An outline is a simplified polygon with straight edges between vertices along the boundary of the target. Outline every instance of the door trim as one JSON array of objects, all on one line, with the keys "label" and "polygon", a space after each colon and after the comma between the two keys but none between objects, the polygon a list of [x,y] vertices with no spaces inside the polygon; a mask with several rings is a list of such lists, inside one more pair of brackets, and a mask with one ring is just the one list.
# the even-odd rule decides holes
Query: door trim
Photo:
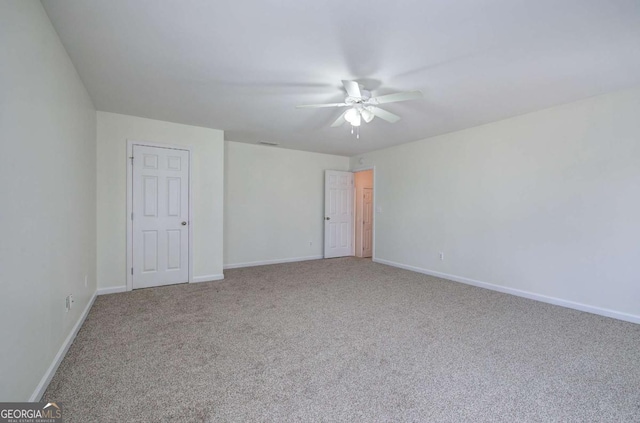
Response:
[{"label": "door trim", "polygon": [[[361,166],[353,168],[350,171],[354,173],[354,174],[361,171],[372,170],[373,176],[373,209],[372,236],[372,255],[371,259],[374,260],[376,259],[376,225],[377,217],[376,219],[377,209],[376,205],[377,201],[377,185],[378,185],[376,173],[376,165],[368,165],[366,166]],[[355,238],[355,225],[354,227],[354,240]],[[354,220],[355,218],[355,212],[354,214]]]},{"label": "door trim", "polygon": [[134,145],[187,151],[189,158],[188,191],[189,222],[188,229],[188,283],[193,283],[193,229],[194,225],[192,199],[193,148],[190,146],[183,146],[127,139],[126,162],[127,173],[126,186],[127,197],[126,202],[126,267],[125,271],[126,275],[126,291],[132,291],[133,287],[133,283],[131,271],[133,264],[133,227],[131,217],[133,209],[133,167],[130,159],[133,155],[133,149]]}]

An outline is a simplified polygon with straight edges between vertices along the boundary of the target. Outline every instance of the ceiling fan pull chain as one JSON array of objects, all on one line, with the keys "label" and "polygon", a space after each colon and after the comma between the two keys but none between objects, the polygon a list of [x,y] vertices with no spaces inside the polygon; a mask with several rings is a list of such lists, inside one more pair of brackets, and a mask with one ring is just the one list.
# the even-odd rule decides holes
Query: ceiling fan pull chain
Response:
[{"label": "ceiling fan pull chain", "polygon": [[352,136],[354,132],[354,128],[352,125],[351,130],[351,131]]},{"label": "ceiling fan pull chain", "polygon": [[359,139],[359,126],[357,129],[357,134],[356,138]]}]

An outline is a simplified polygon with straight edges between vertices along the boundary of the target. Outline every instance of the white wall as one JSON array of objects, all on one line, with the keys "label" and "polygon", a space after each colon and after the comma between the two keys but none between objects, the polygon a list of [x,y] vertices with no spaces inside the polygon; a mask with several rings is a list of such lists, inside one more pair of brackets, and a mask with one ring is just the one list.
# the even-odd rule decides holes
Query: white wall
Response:
[{"label": "white wall", "polygon": [[[613,311],[620,317],[640,322],[640,120],[640,88],[609,94],[461,131],[354,157],[351,164],[354,169],[362,156],[366,165],[376,165],[376,205],[382,208],[382,213],[376,213],[376,258],[421,269],[461,277]],[[438,259],[442,250],[444,261]]]},{"label": "white wall", "polygon": [[222,277],[223,255],[224,143],[223,131],[111,113],[97,112],[97,217],[98,253],[97,266],[98,289],[122,287],[126,285],[126,191],[127,139],[172,145],[193,146],[192,183],[194,278],[201,280]]},{"label": "white wall", "polygon": [[[95,108],[39,1],[2,1],[0,5],[0,139],[0,231],[2,235],[0,246],[0,401],[26,401],[31,397],[96,291],[95,264],[96,257],[95,134],[96,129]],[[70,312],[65,312],[65,297],[72,293],[76,301]]]},{"label": "white wall", "polygon": [[225,266],[230,267],[268,262],[321,257],[323,253],[324,183],[324,169],[348,170],[350,160],[346,157],[290,150],[265,146],[233,142],[226,142],[225,157]]}]

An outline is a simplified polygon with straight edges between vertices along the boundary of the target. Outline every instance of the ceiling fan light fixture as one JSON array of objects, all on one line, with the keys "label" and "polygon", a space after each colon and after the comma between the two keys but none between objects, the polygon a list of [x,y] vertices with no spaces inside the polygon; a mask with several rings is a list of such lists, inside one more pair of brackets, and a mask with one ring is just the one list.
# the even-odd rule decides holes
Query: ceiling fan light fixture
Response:
[{"label": "ceiling fan light fixture", "polygon": [[354,121],[360,117],[357,109],[353,108],[351,108],[345,113],[344,117],[346,121],[353,124]]},{"label": "ceiling fan light fixture", "polygon": [[355,118],[352,119],[354,120],[348,121],[352,124],[351,125],[356,127],[361,125],[361,119],[362,121],[360,114],[356,112]]},{"label": "ceiling fan light fixture", "polygon": [[371,122],[375,116],[371,111],[366,108],[363,108],[361,111],[362,119],[367,123]]}]

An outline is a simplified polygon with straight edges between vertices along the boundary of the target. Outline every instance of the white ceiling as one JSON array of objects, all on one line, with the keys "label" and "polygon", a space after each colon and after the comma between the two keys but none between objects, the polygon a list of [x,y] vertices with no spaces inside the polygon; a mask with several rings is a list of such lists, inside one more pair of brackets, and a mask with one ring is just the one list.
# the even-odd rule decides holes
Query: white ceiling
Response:
[{"label": "white ceiling", "polygon": [[[244,142],[271,141],[288,148],[345,155],[351,155],[466,128],[598,94],[640,84],[640,0],[422,0],[400,1],[324,0],[320,1],[252,0],[219,1],[205,0],[43,0],[44,6],[80,74],[98,110],[120,113],[225,130],[225,139]],[[348,132],[351,127],[329,128],[340,112],[336,109],[295,109],[298,104],[344,101],[341,79],[356,79],[377,95],[403,90],[423,90],[425,99],[384,106],[404,119],[393,125],[377,119],[362,127],[359,141]]]}]

